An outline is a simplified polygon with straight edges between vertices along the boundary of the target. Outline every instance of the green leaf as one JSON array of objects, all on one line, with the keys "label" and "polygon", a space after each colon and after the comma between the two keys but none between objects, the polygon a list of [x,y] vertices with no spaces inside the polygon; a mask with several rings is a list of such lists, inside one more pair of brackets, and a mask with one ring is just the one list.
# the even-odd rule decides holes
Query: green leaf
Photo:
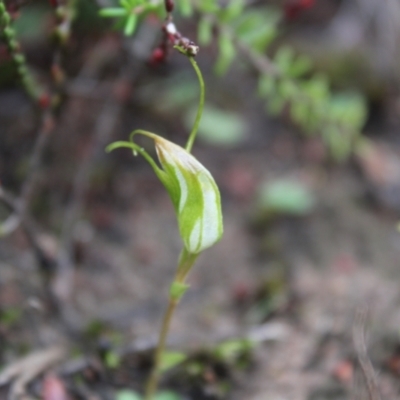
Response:
[{"label": "green leaf", "polygon": [[138,393],[131,390],[124,389],[117,392],[116,396],[116,400],[142,400],[142,398]]},{"label": "green leaf", "polygon": [[329,109],[330,116],[335,119],[337,119],[356,130],[361,129],[365,122],[367,114],[367,108],[365,103],[365,99],[360,94],[352,92],[348,92],[346,93],[341,93],[333,95],[330,102]]},{"label": "green leaf", "polygon": [[105,363],[108,368],[113,369],[117,368],[120,364],[121,359],[120,356],[120,355],[113,351],[108,351],[105,356]]},{"label": "green leaf", "polygon": [[190,17],[193,13],[193,8],[190,0],[178,0],[177,3],[179,11],[184,17]]},{"label": "green leaf", "polygon": [[267,183],[261,187],[258,197],[258,207],[260,211],[267,213],[301,216],[309,213],[313,208],[315,204],[314,196],[308,188],[299,182],[283,179],[268,183]]},{"label": "green leaf", "polygon": [[309,104],[306,102],[297,101],[293,101],[290,105],[290,113],[292,120],[301,126],[307,123],[308,118],[309,114]]},{"label": "green leaf", "polygon": [[162,356],[160,369],[163,373],[164,372],[180,364],[187,359],[187,355],[181,352],[165,351]]},{"label": "green leaf", "polygon": [[230,66],[236,55],[236,49],[233,44],[232,39],[226,32],[222,32],[219,36],[218,45],[219,43],[219,56],[217,62],[215,66],[215,72],[220,75],[224,74]]},{"label": "green leaf", "polygon": [[244,353],[248,352],[254,348],[254,343],[247,339],[239,339],[237,340],[228,340],[223,342],[216,347],[215,351],[215,355],[220,359],[226,362],[234,362],[237,357]]},{"label": "green leaf", "polygon": [[158,393],[154,396],[154,400],[181,400],[182,398],[177,394],[173,392],[169,391],[163,391]]},{"label": "green leaf", "polygon": [[243,12],[244,6],[245,5],[244,0],[230,0],[228,4],[225,8],[220,11],[218,18],[221,22],[226,23],[236,18]]},{"label": "green leaf", "polygon": [[125,35],[127,36],[131,36],[134,32],[136,27],[137,21],[137,16],[133,14],[129,15],[125,23],[124,32]]},{"label": "green leaf", "polygon": [[219,6],[216,0],[203,0],[199,2],[198,2],[197,6],[202,13],[215,13],[219,10]]},{"label": "green leaf", "polygon": [[319,102],[328,99],[330,94],[329,91],[329,87],[328,82],[325,76],[321,75],[315,75],[310,79],[306,81],[302,82],[302,87],[306,94],[310,96],[312,101]]},{"label": "green leaf", "polygon": [[[203,111],[202,119],[199,127],[198,136],[203,140],[210,144],[222,146],[233,146],[239,144],[244,140],[247,129],[246,123],[240,114],[219,110],[213,107],[208,107],[206,106]],[[196,114],[197,108],[193,107],[187,114],[185,118],[185,124],[189,129]]]},{"label": "green leaf", "polygon": [[278,32],[276,27],[277,23],[277,17],[270,17],[270,13],[263,10],[253,10],[245,12],[234,26],[235,32],[241,41],[245,42],[253,49],[260,53],[265,51],[266,47],[276,38]]},{"label": "green leaf", "polygon": [[298,93],[297,87],[293,81],[289,79],[281,79],[278,86],[279,88],[279,93],[282,98],[285,102],[287,102],[295,98]]},{"label": "green leaf", "polygon": [[282,46],[277,52],[274,57],[274,61],[279,68],[283,74],[288,74],[292,65],[292,64],[294,57],[293,50],[290,48],[286,46]]},{"label": "green leaf", "polygon": [[21,319],[23,315],[22,310],[18,308],[10,307],[11,308],[7,308],[0,312],[0,323],[8,327],[11,326],[17,322]]},{"label": "green leaf", "polygon": [[300,77],[311,70],[312,64],[309,58],[305,56],[300,56],[294,60],[289,68],[288,73],[292,78],[296,78]]},{"label": "green leaf", "polygon": [[100,10],[99,11],[99,15],[103,17],[112,17],[110,18],[118,17],[122,17],[126,15],[127,13],[127,11],[123,8],[104,8]]},{"label": "green leaf", "polygon": [[276,78],[270,75],[261,75],[258,82],[258,93],[260,97],[267,97],[271,96],[275,94],[277,90],[276,85]]},{"label": "green leaf", "polygon": [[341,162],[345,160],[350,154],[352,146],[352,137],[351,132],[341,131],[339,127],[334,125],[330,125],[325,127],[322,133],[324,140],[328,145],[331,153],[333,157],[336,161]]},{"label": "green leaf", "polygon": [[205,17],[202,17],[198,25],[198,36],[199,44],[204,46],[208,45],[211,42],[212,38],[212,22],[209,18]]},{"label": "green leaf", "polygon": [[170,295],[171,299],[176,300],[174,301],[179,301],[188,289],[190,286],[186,284],[180,282],[174,281],[171,286],[170,289]]}]

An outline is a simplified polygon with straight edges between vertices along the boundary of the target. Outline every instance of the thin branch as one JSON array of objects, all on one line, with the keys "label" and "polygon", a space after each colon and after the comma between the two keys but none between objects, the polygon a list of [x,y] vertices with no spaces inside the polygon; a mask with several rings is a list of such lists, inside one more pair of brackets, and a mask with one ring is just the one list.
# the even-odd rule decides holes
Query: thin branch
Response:
[{"label": "thin branch", "polygon": [[[62,228],[60,246],[57,261],[58,270],[54,282],[54,289],[58,296],[65,299],[71,294],[73,279],[74,268],[72,256],[73,236],[73,228],[80,217],[84,206],[84,199],[85,195],[94,165],[102,156],[112,133],[123,110],[124,104],[123,99],[119,100],[111,96],[105,101],[101,110],[95,126],[91,149],[78,167],[73,184],[71,199],[64,216]],[[143,52],[143,48],[151,49],[157,36],[157,32],[153,30],[149,31],[147,26],[142,25],[136,35],[135,42],[132,43],[130,39],[125,38],[123,42],[124,48],[129,56],[129,60],[122,68],[119,79],[114,83],[115,89],[122,84],[128,87],[132,86],[135,80],[139,75],[144,65],[143,60],[148,58],[148,54]],[[147,43],[141,43],[142,38]]]},{"label": "thin branch", "polygon": [[358,310],[353,328],[353,340],[359,362],[367,387],[369,398],[369,400],[381,400],[381,397],[379,391],[375,372],[372,364],[368,356],[365,337],[365,326],[367,315],[367,311],[364,307],[364,309]]}]

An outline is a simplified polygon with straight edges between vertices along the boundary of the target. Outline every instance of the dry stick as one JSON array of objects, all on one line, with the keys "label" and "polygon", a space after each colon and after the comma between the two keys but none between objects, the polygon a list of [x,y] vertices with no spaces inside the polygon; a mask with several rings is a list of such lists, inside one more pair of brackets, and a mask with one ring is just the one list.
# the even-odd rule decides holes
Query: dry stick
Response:
[{"label": "dry stick", "polygon": [[367,386],[369,398],[371,400],[382,400],[380,395],[376,378],[376,374],[367,352],[365,337],[365,327],[367,312],[365,308],[357,311],[356,320],[353,327],[353,340],[357,355],[365,381]]},{"label": "dry stick", "polygon": [[54,285],[57,295],[61,298],[66,300],[70,296],[73,282],[73,261],[71,257],[73,248],[73,228],[82,211],[84,204],[84,199],[88,184],[92,171],[93,164],[98,157],[103,152],[111,133],[122,110],[122,104],[118,103],[115,99],[109,98],[103,106],[96,124],[94,137],[94,141],[88,154],[83,160],[75,176],[72,193],[72,199],[65,213],[62,229],[60,245],[60,249],[57,262],[57,274]]},{"label": "dry stick", "polygon": [[67,348],[63,345],[59,345],[34,352],[25,357],[14,362],[5,368],[0,375],[0,386],[7,384],[13,380],[9,396],[10,400],[22,399],[26,392],[26,386],[35,378],[51,367],[62,361],[68,354]]},{"label": "dry stick", "polygon": [[[42,113],[36,141],[30,157],[29,163],[28,174],[24,180],[18,200],[18,207],[14,209],[17,213],[15,218],[20,223],[14,223],[12,227],[16,229],[21,222],[27,217],[28,210],[31,199],[38,182],[39,172],[47,144],[55,128],[54,107],[58,104],[50,104],[50,100],[43,91],[30,73],[20,46],[16,39],[15,32],[11,26],[11,18],[5,7],[4,0],[0,0],[0,24],[2,28],[2,32],[7,44],[8,49],[16,65],[20,80],[23,87],[27,94],[31,97],[35,104],[42,107]],[[60,91],[61,77],[64,76],[59,61],[61,57],[61,51],[60,47],[64,44],[69,34],[69,29],[71,22],[67,18],[72,18],[73,13],[68,11],[68,4],[62,8],[59,7],[58,13],[59,23],[63,27],[57,26],[55,30],[56,35],[59,46],[53,57],[53,79],[56,89]],[[49,103],[49,104],[40,104],[42,100]],[[9,228],[6,233],[8,234],[13,231]],[[59,71],[55,77],[54,71]],[[74,2],[70,0],[71,5]],[[59,12],[62,9],[64,13]]]},{"label": "dry stick", "polygon": [[51,272],[54,268],[54,260],[49,257],[42,247],[38,240],[38,230],[33,221],[26,214],[23,218],[19,218],[22,214],[21,210],[20,199],[16,198],[0,186],[0,199],[14,214],[19,220],[18,225],[21,225],[34,252],[41,268],[42,275],[45,291],[52,303],[54,303],[54,299],[49,290],[49,281]]},{"label": "dry stick", "polygon": [[23,182],[19,198],[21,203],[20,207],[21,219],[23,220],[28,212],[28,208],[39,179],[41,166],[45,149],[47,148],[47,144],[55,129],[55,122],[51,110],[46,110],[42,116],[39,130],[37,134],[37,137],[29,162],[28,174]]},{"label": "dry stick", "polygon": [[54,53],[52,67],[53,89],[52,98],[43,91],[30,73],[24,56],[21,52],[21,48],[15,37],[15,33],[11,26],[11,18],[5,7],[4,0],[0,0],[0,27],[4,27],[3,32],[10,53],[16,65],[23,88],[41,110],[41,118],[34,146],[30,156],[28,172],[22,185],[19,196],[12,201],[7,203],[7,196],[0,196],[0,199],[12,209],[14,214],[6,220],[5,230],[3,225],[3,234],[9,234],[21,225],[31,244],[37,258],[43,281],[43,285],[51,305],[56,311],[60,311],[61,302],[51,292],[49,283],[55,264],[55,260],[49,257],[38,240],[39,235],[35,224],[30,220],[29,211],[31,200],[39,182],[40,172],[45,151],[49,141],[56,128],[55,111],[59,104],[63,93],[65,78],[61,63],[63,49],[69,37],[71,24],[74,16],[73,6],[76,0],[67,0],[56,7],[57,24],[54,31],[54,35],[57,47]]},{"label": "dry stick", "polygon": [[[72,195],[64,217],[61,236],[60,248],[57,259],[58,270],[55,279],[55,290],[62,298],[66,298],[71,294],[74,268],[71,256],[73,243],[73,229],[82,212],[84,205],[84,198],[93,167],[96,162],[104,153],[104,149],[123,110],[124,105],[123,101],[119,101],[112,96],[108,96],[108,98],[104,104],[94,130],[93,143],[90,151],[82,161],[78,168],[73,184]],[[138,42],[136,42],[132,45],[130,39],[124,39],[124,47],[129,56],[129,61],[122,69],[121,76],[115,84],[115,88],[122,83],[127,86],[132,86],[135,80],[141,72],[140,66],[144,66],[144,61],[148,56],[148,52],[143,50],[151,48],[156,38],[156,32],[148,30],[146,26],[141,26],[136,36]],[[139,43],[142,32],[144,39],[148,43]],[[87,69],[84,67],[83,71],[87,73]]]}]

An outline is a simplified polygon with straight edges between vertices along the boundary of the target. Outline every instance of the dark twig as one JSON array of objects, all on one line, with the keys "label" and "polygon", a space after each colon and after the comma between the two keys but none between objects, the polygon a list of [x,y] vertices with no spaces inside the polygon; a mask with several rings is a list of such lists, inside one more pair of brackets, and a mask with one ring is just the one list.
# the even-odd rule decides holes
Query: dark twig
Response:
[{"label": "dark twig", "polygon": [[353,340],[359,362],[367,387],[369,398],[369,400],[382,400],[380,395],[376,378],[376,374],[367,352],[366,342],[365,337],[365,326],[367,315],[367,311],[365,308],[357,311],[356,320],[353,327]]},{"label": "dark twig", "polygon": [[31,381],[49,368],[61,362],[68,355],[67,348],[62,345],[56,346],[34,352],[25,357],[14,362],[5,368],[0,375],[0,386],[7,384],[12,382],[9,397],[12,400],[22,399],[26,392],[26,387]]},{"label": "dark twig", "polygon": [[43,113],[36,141],[33,148],[29,161],[28,174],[23,182],[20,194],[20,202],[21,200],[20,211],[23,219],[31,200],[38,181],[39,174],[44,152],[47,146],[47,144],[55,128],[55,122],[54,117],[50,110],[48,110]]},{"label": "dark twig", "polygon": [[[38,230],[34,224],[30,219],[28,215],[24,215],[22,219],[21,200],[15,197],[0,186],[0,200],[9,208],[12,213],[8,220],[13,219],[17,220],[22,227],[33,249],[39,264],[42,274],[45,278],[45,286],[47,289],[47,285],[50,274],[54,268],[54,261],[46,252],[38,240],[39,235]],[[3,233],[5,228],[4,229],[4,223],[0,232]]]}]

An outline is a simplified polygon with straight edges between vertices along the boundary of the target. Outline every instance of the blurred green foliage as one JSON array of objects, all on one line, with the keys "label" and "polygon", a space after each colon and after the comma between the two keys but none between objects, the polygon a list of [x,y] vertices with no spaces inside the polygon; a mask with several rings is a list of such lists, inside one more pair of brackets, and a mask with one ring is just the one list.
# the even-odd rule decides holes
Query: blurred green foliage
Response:
[{"label": "blurred green foliage", "polygon": [[257,198],[257,213],[264,215],[284,215],[301,216],[309,214],[313,209],[315,205],[315,199],[313,194],[303,183],[293,180],[283,179],[270,182],[268,182],[261,186]]},{"label": "blurred green foliage", "polygon": [[[223,4],[215,0],[176,0],[176,12],[184,17],[197,18],[198,43],[202,46],[216,46],[218,53],[215,64],[215,72],[222,76],[235,64],[254,67],[258,73],[258,96],[265,102],[267,112],[271,115],[283,115],[302,130],[306,135],[319,135],[330,150],[332,157],[338,161],[347,159],[356,145],[367,116],[365,97],[355,90],[338,93],[333,92],[327,77],[315,72],[311,61],[303,55],[296,54],[290,47],[280,45],[277,40],[281,33],[282,14],[280,9],[260,4],[249,5],[243,0],[231,0]],[[118,27],[127,35],[134,34],[138,26],[150,12],[162,19],[165,15],[164,1],[132,0],[112,0],[109,7],[98,9],[94,2],[87,0],[76,2],[77,12],[76,26],[86,26],[91,30],[102,25],[100,16],[116,19]],[[239,143],[245,130],[243,119],[226,111],[210,107],[206,110],[200,132],[205,140],[218,144]],[[45,1],[25,5],[13,23],[20,40],[33,40],[47,35],[48,23],[52,17],[52,10]],[[7,60],[0,65],[0,85],[15,81],[12,64]],[[218,134],[212,134],[210,128],[214,124],[219,127]],[[238,123],[232,124],[232,117]],[[188,115],[192,116],[189,106]]]}]

